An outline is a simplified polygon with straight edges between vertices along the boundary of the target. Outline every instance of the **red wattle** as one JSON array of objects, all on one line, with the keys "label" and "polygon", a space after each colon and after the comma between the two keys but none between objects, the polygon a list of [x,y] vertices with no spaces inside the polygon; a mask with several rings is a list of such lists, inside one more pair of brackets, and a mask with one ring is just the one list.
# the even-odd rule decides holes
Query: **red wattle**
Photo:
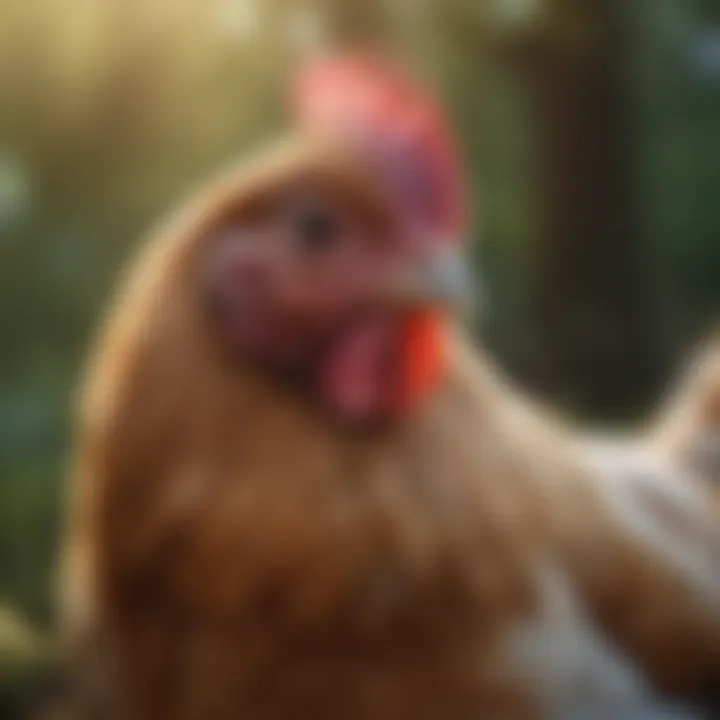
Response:
[{"label": "red wattle", "polygon": [[346,334],[340,337],[327,357],[320,374],[320,388],[326,403],[348,421],[359,422],[386,417],[402,417],[415,409],[423,399],[435,391],[443,378],[447,361],[446,352],[447,346],[445,320],[440,312],[423,310],[410,313],[398,326],[392,319],[369,318],[350,328]]},{"label": "red wattle", "polygon": [[447,354],[446,321],[441,311],[427,310],[414,311],[406,320],[403,329],[401,360],[402,366],[399,380],[396,412],[405,413],[414,408],[428,395],[435,391],[442,380],[446,368]]}]

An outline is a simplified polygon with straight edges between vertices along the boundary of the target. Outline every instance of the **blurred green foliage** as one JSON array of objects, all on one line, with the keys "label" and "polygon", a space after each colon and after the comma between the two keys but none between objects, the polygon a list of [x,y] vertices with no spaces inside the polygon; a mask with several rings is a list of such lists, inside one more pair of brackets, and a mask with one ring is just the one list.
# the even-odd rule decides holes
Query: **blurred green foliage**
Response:
[{"label": "blurred green foliage", "polygon": [[[580,44],[588,41],[569,0],[390,0],[361,3],[342,0],[3,0],[0,27],[0,597],[45,628],[51,621],[52,569],[58,541],[63,483],[72,430],[74,398],[87,342],[118,270],[147,229],[208,174],[281,129],[287,78],[300,57],[322,45],[369,41],[402,56],[418,72],[444,89],[460,132],[478,206],[475,254],[487,290],[487,336],[494,351],[522,370],[534,364],[528,289],[535,271],[530,250],[536,240],[538,177],[531,171],[538,149],[537,119],[529,100],[527,68],[515,60],[528,42],[541,35],[550,44],[560,35]],[[654,315],[663,333],[663,346],[671,359],[715,317],[720,304],[720,19],[713,0],[637,0],[621,5],[633,29],[622,60],[632,91],[639,223]]]}]

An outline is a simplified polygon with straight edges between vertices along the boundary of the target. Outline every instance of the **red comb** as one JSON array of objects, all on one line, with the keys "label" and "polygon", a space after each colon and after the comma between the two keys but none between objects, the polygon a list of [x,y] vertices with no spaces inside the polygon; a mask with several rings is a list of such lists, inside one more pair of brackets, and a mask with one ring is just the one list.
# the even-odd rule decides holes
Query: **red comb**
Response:
[{"label": "red comb", "polygon": [[376,58],[361,56],[344,56],[317,60],[300,73],[295,90],[295,108],[299,121],[312,129],[355,145],[378,166],[398,198],[400,208],[413,220],[433,233],[448,238],[459,238],[466,225],[466,190],[463,173],[448,121],[439,103],[423,88],[399,69]]}]

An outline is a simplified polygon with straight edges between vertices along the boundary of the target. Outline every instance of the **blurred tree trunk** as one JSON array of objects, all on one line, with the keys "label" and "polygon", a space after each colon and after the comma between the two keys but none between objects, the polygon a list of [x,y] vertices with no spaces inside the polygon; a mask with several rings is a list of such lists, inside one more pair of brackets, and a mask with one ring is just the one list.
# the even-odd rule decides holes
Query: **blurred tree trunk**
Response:
[{"label": "blurred tree trunk", "polygon": [[526,67],[537,135],[537,187],[539,222],[531,297],[533,318],[540,335],[543,382],[600,412],[610,412],[647,399],[659,372],[659,355],[651,305],[648,256],[641,243],[638,212],[634,110],[628,79],[632,64],[627,5],[621,0],[545,0],[547,6]]}]

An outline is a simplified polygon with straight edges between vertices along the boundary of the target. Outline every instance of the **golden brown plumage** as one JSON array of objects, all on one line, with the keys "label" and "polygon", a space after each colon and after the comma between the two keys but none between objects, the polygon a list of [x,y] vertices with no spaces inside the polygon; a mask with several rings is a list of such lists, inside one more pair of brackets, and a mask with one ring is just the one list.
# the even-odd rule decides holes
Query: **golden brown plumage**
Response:
[{"label": "golden brown plumage", "polygon": [[[442,708],[471,706],[480,692],[475,664],[493,663],[497,615],[527,602],[524,573],[514,572],[514,513],[498,512],[495,527],[481,527],[471,505],[481,500],[474,475],[455,453],[456,442],[428,410],[384,433],[344,430],[305,399],[253,370],[228,366],[213,348],[193,298],[193,253],[216,214],[226,211],[214,190],[187,224],[161,239],[140,264],[100,346],[86,399],[79,476],[88,510],[74,530],[92,551],[99,619],[130,685],[126,695],[143,717],[172,716],[171,706],[193,717],[230,717],[247,710],[267,717],[304,716],[435,716]],[[488,580],[481,562],[470,574],[485,535],[505,558]],[[473,417],[467,428],[477,428],[473,403],[449,389],[429,404],[459,402]],[[467,635],[488,637],[488,658],[478,657]],[[493,682],[483,706],[505,690]],[[441,453],[431,452],[431,443],[451,444]],[[458,477],[446,489],[438,474]],[[433,685],[434,702],[422,696]],[[229,180],[236,194],[244,188]]]},{"label": "golden brown plumage", "polygon": [[[256,200],[296,171],[311,185],[320,163],[357,213],[381,211],[384,202],[361,169],[327,157],[313,143],[290,147],[230,174],[198,199],[144,251],[119,295],[95,354],[84,400],[68,567],[76,625],[95,638],[119,717],[137,720],[207,720],[299,718],[388,719],[579,717],[586,710],[598,717],[653,717],[660,693],[701,693],[720,674],[720,584],[716,541],[706,503],[676,497],[673,483],[645,483],[646,472],[600,453],[592,461],[563,427],[540,415],[514,392],[457,330],[447,330],[446,374],[412,411],[374,428],[349,426],[321,409],[314,397],[248,361],[228,358],[213,333],[202,305],[202,261],[224,221],[244,222]],[[683,549],[680,557],[666,551],[677,540]]]}]

